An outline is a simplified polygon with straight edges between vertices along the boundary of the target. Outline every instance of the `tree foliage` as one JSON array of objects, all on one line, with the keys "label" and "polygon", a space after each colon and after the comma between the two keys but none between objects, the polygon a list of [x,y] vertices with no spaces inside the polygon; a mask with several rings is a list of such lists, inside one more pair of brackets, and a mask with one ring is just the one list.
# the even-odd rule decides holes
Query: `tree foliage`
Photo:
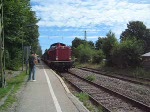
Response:
[{"label": "tree foliage", "polygon": [[98,37],[98,39],[95,44],[96,51],[97,50],[102,49],[102,45],[106,39],[107,38],[102,37]]},{"label": "tree foliage", "polygon": [[143,52],[143,42],[140,40],[135,39],[137,38],[132,37],[132,39],[126,39],[128,40],[121,42],[123,43],[117,44],[115,45],[111,53],[112,53],[112,58],[111,56],[113,64],[117,66],[122,68],[125,67],[132,67],[139,66],[141,61],[140,57]]},{"label": "tree foliage", "polygon": [[118,43],[114,33],[113,33],[110,31],[109,31],[106,36],[106,38],[102,38],[101,41],[101,48],[104,53],[106,57],[106,59],[108,59],[109,61],[111,54],[111,52],[114,46]]},{"label": "tree foliage", "polygon": [[87,62],[100,63],[104,57],[105,58],[108,60],[106,61],[108,65],[114,65],[122,68],[127,67],[133,67],[140,66],[141,60],[141,55],[145,52],[146,52],[150,51],[150,29],[147,29],[143,22],[137,21],[132,21],[127,24],[127,28],[126,30],[122,32],[121,37],[120,35],[121,42],[118,42],[116,38],[114,33],[110,31],[107,33],[106,37],[99,37],[95,44],[95,50],[92,43],[91,45],[90,42],[84,40],[78,39],[80,38],[75,38],[73,42],[73,47],[76,49],[73,49],[75,54],[75,58],[76,56],[80,62]]},{"label": "tree foliage", "polygon": [[72,48],[76,48],[80,45],[83,44],[83,40],[79,39],[81,38],[76,37],[75,38],[72,42]]},{"label": "tree foliage", "polygon": [[92,63],[90,62],[94,63],[98,63],[97,64],[101,62],[103,58],[104,60],[105,56],[102,50],[95,50],[93,46],[93,44],[92,46],[89,42],[85,41],[84,43],[79,45],[78,47],[74,49],[74,55],[77,59],[79,62],[84,63],[90,63],[88,62]]},{"label": "tree foliage", "polygon": [[94,43],[91,41],[82,40],[82,39],[75,37],[75,38],[72,42],[72,54],[76,57],[78,57],[79,53],[77,48],[81,45],[87,47],[87,44],[89,48],[90,46],[90,49],[94,49],[95,47],[94,48]]},{"label": "tree foliage", "polygon": [[87,41],[87,42],[90,46],[90,47],[94,49],[95,47],[93,41]]},{"label": "tree foliage", "polygon": [[89,41],[83,40],[77,37],[75,37],[75,38],[72,42],[72,48],[76,48],[80,45],[86,43],[87,43],[93,48],[94,48],[94,44],[93,41]]},{"label": "tree foliage", "polygon": [[142,40],[144,43],[144,51],[146,52],[150,51],[150,29],[147,29],[145,25],[144,26],[143,22],[139,21],[132,21],[127,24],[127,29],[124,30],[126,31],[123,31],[120,37],[121,41],[124,41],[131,38],[136,38],[138,40]]},{"label": "tree foliage", "polygon": [[80,44],[75,51],[76,51],[76,57],[79,62],[84,63],[90,62],[92,59],[93,53],[94,53],[92,48],[91,47],[88,43],[83,43],[85,44]]},{"label": "tree foliage", "polygon": [[105,56],[102,50],[101,49],[99,50],[94,50],[94,53],[92,59],[93,57],[92,62],[97,64],[101,63],[101,62],[105,57]]},{"label": "tree foliage", "polygon": [[42,50],[40,44],[38,42],[37,52],[36,52],[41,58],[42,54]]},{"label": "tree foliage", "polygon": [[16,69],[21,65],[22,48],[22,44],[25,46],[32,46],[32,48],[35,52],[37,50],[38,44],[38,37],[39,35],[38,30],[38,26],[36,26],[36,24],[38,21],[38,19],[36,17],[35,12],[31,10],[30,1],[31,0],[4,0],[4,23],[5,41],[5,50],[7,54],[6,55],[6,62],[9,62],[5,64],[7,68]]},{"label": "tree foliage", "polygon": [[109,31],[104,39],[104,37],[99,37],[97,41],[96,42],[95,46],[96,50],[100,50],[101,49],[104,53],[105,54],[107,59],[109,59],[111,54],[111,50],[112,50],[114,45],[117,43],[118,43],[114,33],[110,31]]}]

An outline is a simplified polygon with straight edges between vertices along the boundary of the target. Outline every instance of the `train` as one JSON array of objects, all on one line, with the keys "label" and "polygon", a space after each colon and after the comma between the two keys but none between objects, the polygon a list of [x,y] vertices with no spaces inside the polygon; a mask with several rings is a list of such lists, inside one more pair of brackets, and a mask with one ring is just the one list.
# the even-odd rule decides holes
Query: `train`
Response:
[{"label": "train", "polygon": [[68,71],[68,69],[72,68],[74,63],[74,61],[72,59],[72,51],[70,46],[67,46],[63,43],[58,43],[60,42],[56,43],[55,43],[51,45],[49,49],[45,51],[46,52],[42,55],[41,59],[52,69],[60,71]]}]

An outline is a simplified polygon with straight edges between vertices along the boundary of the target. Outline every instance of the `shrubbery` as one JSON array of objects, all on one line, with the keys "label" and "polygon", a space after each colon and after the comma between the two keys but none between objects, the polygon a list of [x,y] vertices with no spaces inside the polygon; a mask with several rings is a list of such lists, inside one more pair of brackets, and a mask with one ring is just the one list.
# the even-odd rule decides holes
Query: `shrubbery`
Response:
[{"label": "shrubbery", "polygon": [[92,58],[94,51],[93,50],[88,43],[84,43],[84,44],[79,45],[76,50],[76,56],[78,61],[82,63],[86,63],[91,61],[92,59]]},{"label": "shrubbery", "polygon": [[110,31],[106,34],[106,37],[99,37],[95,44],[95,47],[91,47],[93,46],[93,44],[91,44],[92,46],[90,46],[89,42],[85,40],[81,40],[76,38],[73,42],[73,52],[78,61],[82,63],[89,62],[95,63],[99,64],[105,57],[106,61],[105,60],[106,64],[107,65],[115,66],[123,68],[132,67],[136,67],[140,66],[142,60],[141,59],[141,55],[149,51],[150,47],[149,45],[150,41],[150,29],[147,28],[143,23],[144,22],[136,21],[132,21],[127,24],[127,29],[125,29],[120,36],[121,42],[118,42],[116,36],[115,38],[115,34]]},{"label": "shrubbery", "polygon": [[92,63],[90,62],[95,63],[99,63],[105,58],[104,54],[102,50],[95,50],[92,46],[87,43],[85,43],[80,45],[75,49],[74,53],[77,55],[75,56],[80,63],[87,63],[89,62]]},{"label": "shrubbery", "polygon": [[111,59],[114,65],[117,65],[119,67],[127,67],[131,66],[134,67],[140,65],[141,60],[140,57],[143,52],[144,48],[143,50],[143,42],[134,38],[133,39],[129,39],[117,45],[113,48],[112,53]]},{"label": "shrubbery", "polygon": [[102,50],[95,50],[95,52],[92,58],[93,58],[92,61],[94,63],[95,63],[99,64],[105,57],[105,56]]}]

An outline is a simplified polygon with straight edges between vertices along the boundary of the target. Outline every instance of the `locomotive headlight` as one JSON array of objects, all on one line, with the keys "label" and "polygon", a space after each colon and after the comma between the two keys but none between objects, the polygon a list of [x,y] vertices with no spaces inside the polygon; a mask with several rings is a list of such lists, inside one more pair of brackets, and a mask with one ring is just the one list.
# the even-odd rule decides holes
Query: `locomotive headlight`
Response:
[{"label": "locomotive headlight", "polygon": [[56,60],[58,60],[58,56],[56,56]]},{"label": "locomotive headlight", "polygon": [[69,60],[71,60],[71,57],[69,57]]}]

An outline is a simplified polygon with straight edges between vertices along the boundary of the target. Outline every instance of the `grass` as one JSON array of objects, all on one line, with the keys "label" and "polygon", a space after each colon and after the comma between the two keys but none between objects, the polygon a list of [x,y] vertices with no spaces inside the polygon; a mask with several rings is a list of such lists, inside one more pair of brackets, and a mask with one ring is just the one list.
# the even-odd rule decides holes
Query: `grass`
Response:
[{"label": "grass", "polygon": [[9,86],[5,88],[0,88],[0,100],[11,90],[12,86]]},{"label": "grass", "polygon": [[79,98],[80,101],[85,102],[89,100],[89,96],[85,93],[81,92],[81,93],[75,95]]},{"label": "grass", "polygon": [[76,61],[75,66],[79,68],[82,67],[97,68],[101,67],[102,66],[98,64],[94,64],[84,63],[85,64],[77,63]]},{"label": "grass", "polygon": [[150,78],[150,74],[149,76],[150,72],[150,71],[144,69],[140,67],[137,67],[133,72],[133,76],[136,77],[143,77]]},{"label": "grass", "polygon": [[91,112],[103,112],[102,108],[100,107],[96,107],[90,102],[88,94],[82,92],[75,95],[78,97],[81,102],[83,102],[84,106]]},{"label": "grass", "polygon": [[150,70],[145,70],[145,69],[141,67],[133,68],[129,68],[121,69],[114,67],[103,67],[105,68],[100,68],[106,71],[112,72],[112,74],[115,73],[119,73],[121,75],[125,75],[137,78],[141,77],[146,78],[150,78]]},{"label": "grass", "polygon": [[121,75],[126,75],[138,78],[138,77],[149,78],[150,78],[150,70],[145,70],[145,69],[141,67],[133,68],[125,68],[123,69],[115,67],[109,67],[105,66],[105,64],[104,63],[98,64],[90,64],[92,63],[88,64],[90,63],[82,64],[78,63],[77,62],[76,67],[87,67],[96,69],[100,70],[104,70],[108,72],[111,72],[112,75],[116,75],[113,73],[117,73]]},{"label": "grass", "polygon": [[93,106],[89,101],[89,96],[85,93],[82,92],[75,95],[79,98],[79,99],[82,103],[83,102],[84,105],[89,111],[94,112],[95,112],[95,108]]},{"label": "grass", "polygon": [[85,78],[86,79],[89,81],[95,81],[96,77],[94,75],[90,75]]},{"label": "grass", "polygon": [[[2,111],[6,110],[10,107],[11,107],[13,103],[17,101],[16,94],[17,92],[20,88],[24,81],[27,76],[25,72],[22,72],[21,74],[8,80],[7,81],[7,86],[4,88],[0,88],[0,100],[7,95],[8,95],[3,105],[0,106],[0,111]],[[13,89],[11,88],[14,87]],[[11,94],[8,94],[9,93]]]}]

